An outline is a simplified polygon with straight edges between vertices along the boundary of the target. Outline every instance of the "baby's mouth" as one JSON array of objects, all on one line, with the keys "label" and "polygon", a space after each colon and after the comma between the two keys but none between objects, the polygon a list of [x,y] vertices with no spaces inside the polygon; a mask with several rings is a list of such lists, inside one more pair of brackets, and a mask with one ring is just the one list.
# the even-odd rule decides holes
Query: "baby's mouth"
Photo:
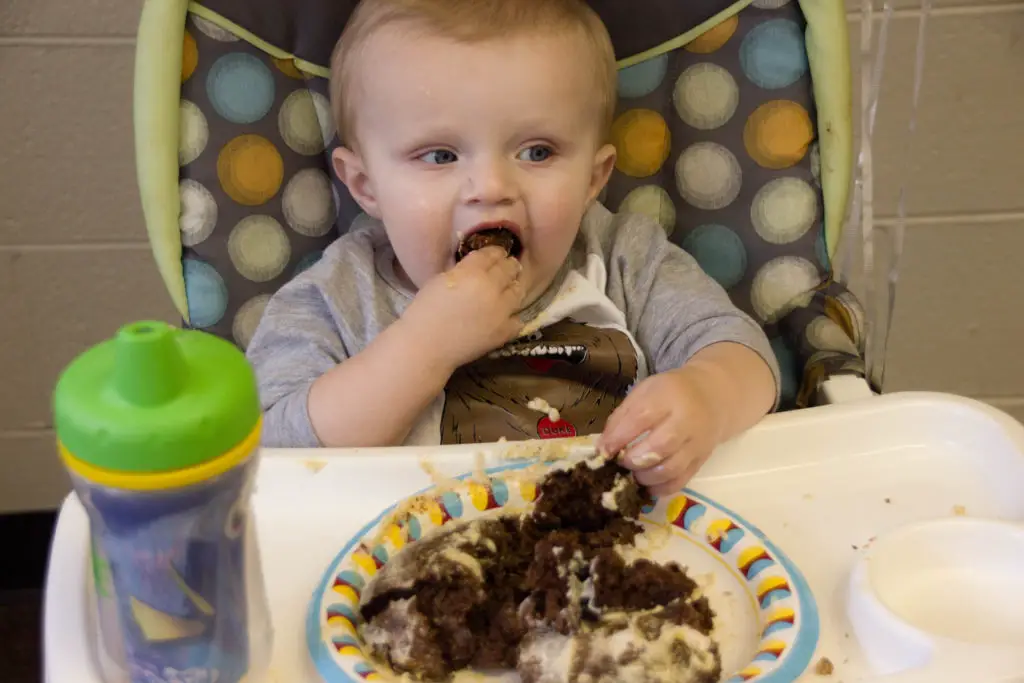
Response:
[{"label": "baby's mouth", "polygon": [[455,261],[459,262],[471,252],[490,246],[498,246],[504,249],[507,255],[513,258],[519,258],[522,252],[522,244],[520,239],[511,228],[499,225],[486,227],[463,238],[458,245],[455,255]]}]

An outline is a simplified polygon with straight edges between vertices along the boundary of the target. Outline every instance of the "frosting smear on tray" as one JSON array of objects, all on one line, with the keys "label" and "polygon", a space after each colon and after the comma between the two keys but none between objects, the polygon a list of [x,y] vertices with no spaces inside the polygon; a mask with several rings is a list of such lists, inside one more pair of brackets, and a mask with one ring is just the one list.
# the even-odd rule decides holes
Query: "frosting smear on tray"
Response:
[{"label": "frosting smear on tray", "polygon": [[635,558],[633,544],[644,528],[635,521],[649,499],[628,471],[609,459],[595,458],[549,474],[538,484],[538,499],[531,513],[479,519],[450,527],[406,547],[384,566],[361,599],[362,637],[373,656],[397,672],[425,681],[444,681],[460,670],[517,669],[523,683],[711,683],[721,676],[721,658],[712,634],[714,614],[695,583],[676,563],[662,564]]}]

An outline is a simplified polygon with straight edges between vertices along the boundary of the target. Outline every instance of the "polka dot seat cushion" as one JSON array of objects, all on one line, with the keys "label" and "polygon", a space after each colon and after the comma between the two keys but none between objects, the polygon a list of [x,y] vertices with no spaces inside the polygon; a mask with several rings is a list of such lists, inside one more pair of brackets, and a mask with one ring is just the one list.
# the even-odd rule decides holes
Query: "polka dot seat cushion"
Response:
[{"label": "polka dot seat cushion", "polygon": [[[675,0],[591,0],[609,28],[620,61],[619,106],[612,133],[619,157],[603,200],[610,209],[649,214],[727,290],[737,305],[763,323],[784,370],[784,408],[811,403],[822,379],[837,373],[864,374],[859,354],[863,316],[856,300],[831,277],[830,258],[840,231],[825,228],[825,218],[841,221],[845,206],[827,206],[815,94],[804,36],[809,24],[796,1],[756,0],[735,5],[717,0],[679,3]],[[331,50],[355,0],[209,0],[201,5],[191,3],[184,29],[180,89],[180,133],[178,142],[181,262],[189,324],[232,340],[244,349],[272,292],[314,262],[360,211],[330,171],[329,156],[338,142],[328,106],[326,68]],[[826,168],[848,180],[849,159],[836,154]],[[847,111],[835,125],[850,125]]]}]

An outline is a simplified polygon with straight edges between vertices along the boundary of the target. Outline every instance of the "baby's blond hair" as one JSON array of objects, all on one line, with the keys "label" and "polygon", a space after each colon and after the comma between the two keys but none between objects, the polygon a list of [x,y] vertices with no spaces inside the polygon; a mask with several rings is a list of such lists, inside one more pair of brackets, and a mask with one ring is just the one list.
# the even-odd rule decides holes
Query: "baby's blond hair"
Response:
[{"label": "baby's blond hair", "polygon": [[616,70],[614,52],[607,30],[598,15],[582,0],[360,0],[335,48],[331,59],[330,96],[332,111],[342,144],[353,146],[354,112],[350,96],[358,53],[371,35],[382,27],[397,23],[404,23],[438,36],[469,43],[505,38],[518,32],[542,33],[579,31],[592,51],[588,58],[595,71],[600,107],[602,137],[606,137],[612,121],[616,104]]}]

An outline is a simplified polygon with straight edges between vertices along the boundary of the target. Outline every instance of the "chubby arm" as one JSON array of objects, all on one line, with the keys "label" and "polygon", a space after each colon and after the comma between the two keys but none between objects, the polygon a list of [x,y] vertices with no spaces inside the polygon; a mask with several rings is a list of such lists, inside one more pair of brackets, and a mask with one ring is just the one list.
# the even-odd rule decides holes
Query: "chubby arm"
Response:
[{"label": "chubby arm", "polygon": [[[518,282],[519,264],[498,249],[475,251],[451,271],[436,276],[422,288],[400,318],[375,335],[351,331],[366,315],[355,306],[343,306],[340,299],[355,301],[351,293],[345,298],[327,296],[323,284],[308,278],[287,284],[270,301],[247,352],[256,371],[264,414],[264,445],[280,447],[369,447],[402,444],[425,409],[440,394],[455,368],[503,344],[517,332],[521,324],[516,314],[523,294]],[[373,338],[353,354],[343,340]],[[338,327],[345,326],[349,333],[343,335]],[[336,278],[321,278],[333,284]]]},{"label": "chubby arm", "polygon": [[353,447],[402,444],[419,416],[442,390],[456,368],[505,343],[518,331],[520,323],[516,313],[523,297],[518,278],[521,266],[500,249],[492,248],[471,253],[449,272],[439,274],[425,284],[401,318],[379,334],[367,348],[315,380],[309,394],[309,414],[314,429],[325,445]]},{"label": "chubby arm", "polygon": [[453,370],[431,353],[432,345],[425,344],[409,324],[400,319],[387,328],[361,352],[332,368],[313,382],[308,395],[308,412],[312,428],[323,445],[329,447],[352,447],[398,445],[404,441],[419,416],[443,389]]},{"label": "chubby arm", "polygon": [[675,372],[686,372],[705,395],[713,414],[719,417],[718,443],[729,440],[753,426],[773,409],[776,398],[775,380],[769,366],[761,356],[746,346],[733,342],[719,342],[703,348],[692,356],[688,363]]},{"label": "chubby arm", "polygon": [[608,421],[602,437],[602,446],[610,452],[620,452],[641,434],[649,434],[629,450],[625,457],[641,468],[655,464],[665,457],[682,449],[697,450],[705,447],[709,449],[749,429],[770,411],[775,397],[774,379],[768,366],[759,355],[747,347],[733,342],[717,342],[700,350],[682,367],[659,374],[640,384]]},{"label": "chubby arm", "polygon": [[335,280],[335,275],[299,278],[285,285],[270,300],[246,352],[255,371],[264,415],[263,444],[269,447],[333,447],[401,444],[419,413],[441,389],[446,379],[445,370],[426,357],[431,346],[415,343],[410,330],[400,321],[387,327],[367,345],[360,343],[367,335],[351,323],[362,318],[362,310],[349,305],[356,292],[336,291],[326,284]]},{"label": "chubby arm", "polygon": [[610,452],[621,452],[623,463],[635,470],[637,479],[657,494],[678,490],[695,474],[717,445],[749,429],[775,406],[779,392],[779,370],[772,348],[759,325],[733,305],[725,291],[701,269],[691,255],[667,241],[659,226],[641,217],[630,217],[615,233],[610,272],[612,289],[620,286],[628,321],[647,355],[654,375],[639,383],[609,419],[600,444]]}]

